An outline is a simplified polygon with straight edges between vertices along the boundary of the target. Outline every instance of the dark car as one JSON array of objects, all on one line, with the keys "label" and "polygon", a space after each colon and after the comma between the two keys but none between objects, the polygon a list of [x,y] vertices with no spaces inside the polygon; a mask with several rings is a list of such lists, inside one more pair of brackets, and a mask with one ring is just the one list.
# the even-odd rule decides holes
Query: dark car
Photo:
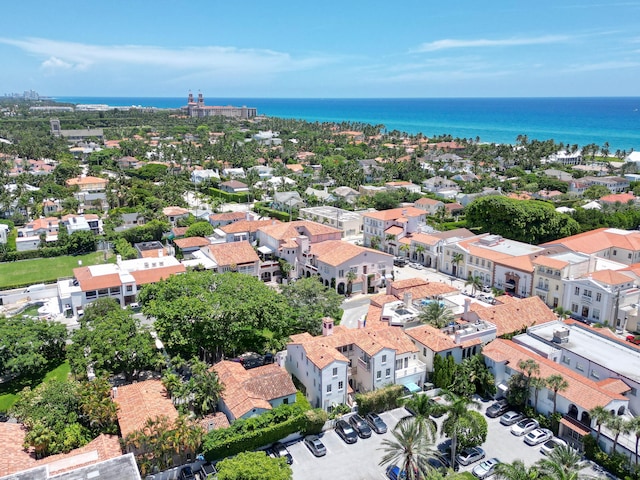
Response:
[{"label": "dark car", "polygon": [[364,417],[372,429],[374,431],[378,434],[383,434],[387,432],[387,425],[378,414],[374,413],[369,413]]},{"label": "dark car", "polygon": [[335,427],[335,431],[347,444],[352,444],[357,442],[358,436],[355,430],[351,426],[351,425],[344,420],[341,419],[336,422]]},{"label": "dark car", "polygon": [[506,399],[502,399],[494,403],[486,409],[486,416],[490,418],[495,418],[504,414],[509,410],[509,406]]},{"label": "dark car", "polygon": [[349,422],[355,430],[360,438],[367,438],[371,437],[372,432],[370,427],[360,415],[356,414],[349,418]]},{"label": "dark car", "polygon": [[401,468],[396,465],[389,465],[386,470],[386,475],[388,479],[393,480],[402,480],[406,479],[406,473],[400,469]]},{"label": "dark car", "polygon": [[4,413],[0,413],[0,422],[7,422],[9,420],[9,416]]},{"label": "dark car", "polygon": [[181,468],[179,479],[182,480],[195,480],[195,475],[191,467],[192,466],[185,466]]},{"label": "dark car", "polygon": [[320,439],[320,438],[314,435],[311,435],[304,438],[304,443],[314,456],[318,457],[326,455],[327,451],[325,446]]},{"label": "dark car", "polygon": [[286,459],[287,464],[291,465],[293,462],[292,456],[284,444],[280,442],[273,443],[272,450],[273,454],[277,457]]},{"label": "dark car", "polygon": [[217,472],[215,466],[210,463],[206,463],[201,465],[199,470],[196,473],[198,479],[203,480],[212,480],[216,478]]},{"label": "dark car", "polygon": [[438,455],[434,455],[427,458],[427,463],[433,468],[440,471],[445,472],[450,465],[450,462],[443,456]]}]

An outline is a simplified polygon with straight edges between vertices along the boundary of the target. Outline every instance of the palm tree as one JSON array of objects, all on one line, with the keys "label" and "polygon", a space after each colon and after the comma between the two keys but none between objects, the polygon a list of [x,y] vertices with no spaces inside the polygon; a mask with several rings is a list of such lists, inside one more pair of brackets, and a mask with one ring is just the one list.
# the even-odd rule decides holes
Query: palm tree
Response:
[{"label": "palm tree", "polygon": [[401,246],[400,244],[399,251],[403,253],[404,253],[407,258],[409,257],[410,247],[410,245],[408,244],[402,244]]},{"label": "palm tree", "polygon": [[501,463],[496,466],[495,471],[495,476],[500,480],[534,480],[539,477],[539,473],[536,467],[527,467],[522,460],[516,460],[511,463]]},{"label": "palm tree", "polygon": [[458,252],[453,254],[452,259],[452,263],[454,264],[455,268],[454,276],[458,277],[459,275],[459,264],[464,261],[464,256],[462,253]]},{"label": "palm tree", "polygon": [[399,423],[392,432],[393,439],[383,439],[381,448],[385,453],[378,465],[397,464],[406,474],[406,480],[419,480],[426,472],[430,468],[427,461],[432,451],[431,444],[427,436],[423,433],[417,421],[408,421],[407,422]]},{"label": "palm tree", "polygon": [[[534,373],[537,374],[540,370],[539,364],[535,360],[531,359],[521,360],[518,363],[518,367],[525,374],[527,395],[527,399],[529,398],[530,392],[531,378]],[[527,400],[525,398],[525,405]]]},{"label": "palm tree", "polygon": [[613,415],[609,417],[606,423],[606,427],[610,429],[614,435],[613,451],[615,454],[618,441],[620,434],[625,433],[629,433],[631,425],[624,418],[620,416]]},{"label": "palm tree", "polygon": [[463,417],[467,417],[470,408],[478,408],[479,404],[469,398],[464,397],[445,390],[444,392],[444,396],[449,402],[445,407],[445,411],[447,416],[442,425],[441,430],[451,432],[451,465],[455,465],[458,431],[457,427]]},{"label": "palm tree", "polygon": [[602,425],[605,424],[611,415],[612,414],[602,406],[596,406],[589,411],[590,418],[596,423],[597,427],[597,431],[596,444],[598,444]]},{"label": "palm tree", "polygon": [[578,474],[582,467],[581,460],[581,455],[577,450],[565,445],[560,445],[553,450],[547,457],[537,462],[537,466],[542,477],[549,480],[577,480],[584,477]]},{"label": "palm tree", "polygon": [[635,458],[636,470],[638,466],[638,448],[640,441],[640,417],[633,417],[628,423],[628,427],[631,432],[634,433],[636,439],[635,444]]},{"label": "palm tree", "polygon": [[566,390],[569,386],[568,382],[559,374],[555,374],[546,378],[546,382],[548,387],[554,392],[553,399],[553,414],[557,413],[556,412],[557,392]]},{"label": "palm tree", "polygon": [[476,291],[482,289],[483,285],[483,281],[482,280],[479,276],[474,276],[470,275],[465,283],[465,287],[467,286],[471,286],[472,290],[472,295],[475,295]]},{"label": "palm tree", "polygon": [[346,273],[347,285],[347,296],[350,296],[352,292],[352,286],[353,282],[357,279],[357,274],[350,270]]},{"label": "palm tree", "polygon": [[372,236],[370,240],[370,245],[372,249],[378,249],[378,248],[380,245],[380,237],[376,236]]},{"label": "palm tree", "polygon": [[437,300],[433,300],[422,307],[422,311],[419,313],[418,318],[421,323],[426,323],[438,328],[442,328],[453,321],[453,314],[449,308]]},{"label": "palm tree", "polygon": [[554,309],[555,312],[561,320],[563,320],[570,316],[571,312],[571,310],[565,309],[563,307],[559,306]]},{"label": "palm tree", "polygon": [[414,251],[415,260],[419,262],[420,263],[424,263],[420,261],[421,254],[424,253],[425,249],[426,248],[422,245],[419,244],[415,246]]},{"label": "palm tree", "polygon": [[437,423],[429,416],[438,414],[442,411],[442,407],[432,400],[426,395],[421,395],[415,394],[403,402],[404,406],[409,408],[413,412],[413,416],[409,415],[401,419],[400,422],[414,421],[417,422],[420,428],[431,441],[435,441],[437,430]]},{"label": "palm tree", "polygon": [[539,392],[542,388],[546,387],[546,381],[544,378],[538,377],[532,377],[529,383],[531,388],[532,386],[534,390],[534,408],[537,412],[537,404]]}]

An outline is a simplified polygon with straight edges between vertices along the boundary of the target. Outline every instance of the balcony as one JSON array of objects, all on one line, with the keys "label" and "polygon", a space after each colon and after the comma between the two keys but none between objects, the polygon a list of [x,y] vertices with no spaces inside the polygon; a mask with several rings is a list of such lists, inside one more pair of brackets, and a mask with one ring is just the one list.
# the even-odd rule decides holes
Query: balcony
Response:
[{"label": "balcony", "polygon": [[414,360],[405,368],[395,370],[396,380],[412,375],[420,373],[422,374],[426,373],[426,364],[418,360]]},{"label": "balcony", "polygon": [[358,365],[367,371],[370,371],[370,364],[369,362],[365,362],[362,358],[358,358]]},{"label": "balcony", "polygon": [[537,290],[539,290],[547,292],[549,291],[549,286],[547,285],[538,284],[536,287]]}]

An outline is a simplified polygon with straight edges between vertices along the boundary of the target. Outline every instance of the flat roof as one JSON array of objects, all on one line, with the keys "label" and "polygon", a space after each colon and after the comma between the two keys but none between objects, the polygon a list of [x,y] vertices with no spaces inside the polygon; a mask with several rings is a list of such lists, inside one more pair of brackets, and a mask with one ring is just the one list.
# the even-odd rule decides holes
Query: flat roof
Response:
[{"label": "flat roof", "polygon": [[568,342],[557,345],[558,347],[576,354],[592,362],[602,366],[636,382],[640,382],[640,350],[626,344],[622,338],[619,342],[607,337],[585,329],[576,324],[566,325],[559,322],[549,322],[529,329],[529,334],[537,336],[547,341],[551,342],[553,338],[553,332],[562,327],[569,329]]},{"label": "flat roof", "polygon": [[338,218],[343,221],[354,220],[362,220],[362,213],[368,213],[366,212],[357,212],[345,210],[336,207],[330,206],[318,206],[316,207],[308,207],[300,209],[300,212],[304,212],[313,215],[318,215],[328,217]]}]

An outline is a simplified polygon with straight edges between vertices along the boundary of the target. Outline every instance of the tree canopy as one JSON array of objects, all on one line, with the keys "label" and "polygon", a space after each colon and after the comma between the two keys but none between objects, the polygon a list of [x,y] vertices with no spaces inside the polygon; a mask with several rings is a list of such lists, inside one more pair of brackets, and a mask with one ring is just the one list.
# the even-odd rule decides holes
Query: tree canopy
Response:
[{"label": "tree canopy", "polygon": [[520,200],[499,196],[487,196],[476,199],[466,207],[466,218],[468,226],[472,228],[479,228],[486,232],[490,232],[514,240],[537,245],[546,242],[578,233],[580,228],[577,222],[568,215],[557,212],[551,204],[544,202],[532,200]]},{"label": "tree canopy", "polygon": [[218,480],[291,480],[293,476],[291,468],[286,462],[286,458],[271,458],[263,451],[255,452],[244,452],[230,458],[225,459],[217,464],[218,476]]},{"label": "tree canopy", "polygon": [[155,328],[170,353],[185,358],[191,358],[207,351],[219,359],[222,354],[233,355],[247,351],[263,351],[269,347],[269,342],[280,342],[289,334],[291,310],[284,297],[270,288],[258,279],[244,274],[229,272],[220,274],[209,271],[200,272],[194,271],[145,286],[139,296],[143,312],[155,318]]},{"label": "tree canopy", "polygon": [[205,221],[199,221],[201,222],[196,222],[189,226],[185,233],[185,237],[205,237],[213,234],[214,228],[209,222]]},{"label": "tree canopy", "polygon": [[321,333],[321,319],[328,316],[335,319],[340,320],[342,316],[341,304],[343,299],[334,289],[325,286],[315,278],[311,277],[301,279],[295,282],[282,287],[282,293],[292,310],[294,322],[292,328],[298,332],[308,332],[313,335],[317,335]]},{"label": "tree canopy", "polygon": [[148,330],[140,326],[139,322],[130,311],[123,310],[117,302],[111,299],[99,299],[86,308],[84,316],[80,318],[80,328],[73,333],[72,342],[68,349],[68,356],[72,370],[77,375],[86,376],[88,367],[92,367],[96,373],[117,374],[124,374],[129,380],[137,372],[143,369],[155,366],[159,357],[154,341]]}]

